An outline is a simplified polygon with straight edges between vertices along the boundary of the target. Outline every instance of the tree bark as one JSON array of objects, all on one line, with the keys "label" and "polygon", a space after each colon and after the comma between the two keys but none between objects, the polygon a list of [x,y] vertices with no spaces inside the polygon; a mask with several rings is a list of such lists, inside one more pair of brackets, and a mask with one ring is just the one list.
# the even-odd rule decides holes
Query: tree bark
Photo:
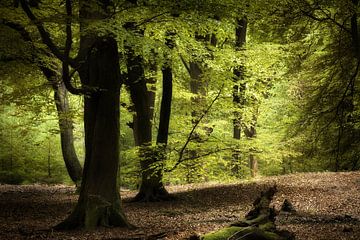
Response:
[{"label": "tree bark", "polygon": [[87,19],[98,20],[103,19],[109,15],[107,6],[110,2],[105,3],[100,0],[95,0],[91,1],[80,1],[80,31],[86,33],[80,36],[80,47],[78,55],[80,81],[82,85],[95,90],[84,99],[85,156],[83,176],[78,202],[72,214],[64,221],[55,227],[56,229],[93,228],[100,226],[119,226],[128,227],[130,226],[124,214],[122,209],[119,190],[117,182],[119,163],[119,137],[120,131],[119,126],[120,90],[121,86],[119,58],[116,40],[112,36],[97,37],[97,32],[92,30]]},{"label": "tree bark", "polygon": [[[258,172],[258,162],[254,153],[250,151],[249,158],[249,162],[250,172],[252,177],[256,177]],[[256,136],[256,128],[255,128],[257,120],[256,115],[257,114],[254,114],[253,119],[253,125],[249,127],[245,127],[244,132],[247,138],[255,138]]]},{"label": "tree bark", "polygon": [[[244,66],[238,66],[233,71],[234,75],[233,98],[233,103],[236,109],[241,108],[244,104],[244,98],[243,94],[245,90],[245,86],[241,81],[243,80],[245,71]],[[240,18],[242,19],[237,19],[237,25],[235,31],[235,36],[236,38],[235,43],[235,47],[238,52],[243,46],[246,42],[247,21],[246,17]],[[235,110],[234,114],[233,125],[233,138],[237,140],[241,140],[241,115],[239,110]],[[232,172],[237,175],[240,169],[239,162],[241,158],[241,154],[239,149],[235,149],[233,153],[233,161]]]},{"label": "tree bark", "polygon": [[119,109],[120,89],[121,85],[119,67],[117,45],[116,41],[111,37],[97,38],[89,52],[88,63],[88,74],[81,76],[82,84],[92,87],[96,87],[100,90],[85,99],[84,119],[85,131],[85,143],[86,153],[83,180],[81,186],[79,199],[74,211],[66,220],[57,226],[58,229],[70,229],[79,227],[84,228],[93,228],[99,226],[129,226],[121,207],[120,195],[118,190],[117,179],[117,175],[119,167]]},{"label": "tree bark", "polygon": [[135,109],[135,112],[133,128],[135,143],[136,146],[143,146],[145,147],[150,145],[152,140],[152,112],[153,104],[150,100],[151,96],[147,88],[146,83],[143,65],[144,65],[143,60],[141,55],[135,56],[134,51],[128,46],[127,53],[127,62],[128,78],[127,83],[129,87],[130,93],[131,98]]},{"label": "tree bark", "polygon": [[[166,149],[171,109],[172,87],[172,71],[170,63],[162,68],[163,78],[163,89],[160,113],[160,117],[159,128],[157,138],[156,147],[146,146],[140,149],[141,153],[140,156],[142,157],[141,162],[141,182],[138,194],[137,194],[133,200],[134,201],[148,202],[170,200],[171,198],[169,194],[165,188],[162,180],[163,176],[162,172],[163,168],[163,163],[166,158]],[[147,91],[146,84],[142,95],[148,96],[151,103],[148,109],[143,109],[143,111],[149,111],[150,119],[150,124],[153,117],[154,95],[151,91]],[[151,138],[150,143],[151,145]]]},{"label": "tree bark", "polygon": [[152,140],[152,124],[154,103],[155,97],[154,93],[147,89],[146,81],[144,71],[144,67],[142,56],[135,56],[132,49],[128,48],[127,64],[128,72],[128,82],[131,98],[135,108],[136,114],[134,117],[134,124],[133,128],[135,143],[135,145],[140,147],[139,154],[140,159],[141,179],[139,191],[137,195],[131,200],[134,202],[145,202],[162,200],[163,195],[168,195],[162,183],[161,166],[156,166],[159,152],[151,146]]},{"label": "tree bark", "polygon": [[76,185],[76,186],[80,186],[82,175],[82,168],[78,159],[74,145],[73,126],[72,120],[68,116],[70,112],[69,101],[67,95],[67,91],[59,73],[55,71],[49,69],[45,67],[40,67],[47,79],[51,84],[54,91],[54,100],[56,107],[59,119],[59,124],[61,143],[62,153],[66,168],[71,179]]},{"label": "tree bark", "polygon": [[76,152],[74,145],[73,126],[73,121],[67,116],[70,112],[69,101],[67,95],[67,91],[62,79],[60,72],[57,71],[44,66],[40,66],[41,70],[51,85],[54,91],[54,100],[56,107],[59,119],[60,138],[61,142],[62,153],[65,165],[69,175],[71,179],[76,185],[76,186],[80,186],[82,175],[82,168],[78,158]]},{"label": "tree bark", "polygon": [[[190,90],[195,96],[191,98],[191,102],[193,106],[193,109],[191,113],[192,119],[192,124],[195,125],[198,119],[202,114],[202,105],[204,105],[206,94],[207,96],[207,89],[208,81],[203,77],[204,69],[202,61],[190,61],[189,65],[182,59],[183,63],[185,66],[190,76]],[[187,169],[186,180],[188,183],[192,183],[194,179],[200,177],[197,170],[193,170],[201,167],[199,163],[195,160],[200,153],[194,149],[190,149],[186,151],[190,159],[194,159],[194,161],[188,161],[184,163]],[[195,38],[199,41],[213,45],[211,46],[216,46],[217,42],[216,34],[207,34],[204,36],[196,34]],[[200,143],[204,141],[204,136],[199,135],[199,132],[194,131],[192,135],[191,141],[194,142]],[[205,128],[207,134],[209,136],[213,129]]]},{"label": "tree bark", "polygon": [[140,190],[138,194],[135,198],[135,200],[146,201],[157,201],[168,200],[172,199],[169,194],[165,188],[162,180],[163,176],[162,172],[163,168],[163,163],[166,159],[166,149],[168,141],[169,126],[171,111],[172,89],[172,69],[170,65],[167,65],[162,68],[163,80],[162,98],[161,102],[159,126],[156,145],[155,149],[149,153],[148,166],[147,170],[143,170],[143,174],[142,179]]},{"label": "tree bark", "polygon": [[[67,91],[61,77],[60,71],[55,70],[48,67],[44,64],[40,60],[38,55],[34,54],[34,58],[39,62],[39,67],[42,72],[48,81],[51,84],[54,91],[54,101],[56,106],[59,119],[59,124],[61,143],[63,157],[65,164],[66,168],[71,179],[77,186],[80,184],[82,175],[82,168],[77,156],[74,146],[73,129],[73,123],[70,118],[66,117],[70,113],[69,101],[67,95]],[[20,24],[8,21],[4,21],[5,25],[13,29],[19,33],[24,41],[32,43],[32,39],[29,32]],[[51,54],[46,51],[43,52],[47,55]],[[31,47],[35,47],[33,43]]]},{"label": "tree bark", "polygon": [[[65,3],[67,16],[66,23],[66,42],[64,52],[60,51],[52,41],[50,35],[45,29],[42,22],[38,20],[24,0],[20,0],[22,7],[29,19],[33,21],[37,28],[43,41],[49,48],[63,63],[63,80],[68,90],[75,94],[87,94],[84,101],[85,154],[84,170],[80,190],[80,195],[76,207],[69,217],[53,228],[56,229],[93,228],[99,226],[130,226],[122,210],[117,181],[119,165],[119,112],[120,89],[121,85],[119,59],[117,43],[113,35],[99,37],[99,31],[92,27],[93,22],[110,17],[112,1],[94,0],[79,0],[80,46],[76,60],[69,57],[72,40],[71,22],[72,18],[72,1],[66,0]],[[82,89],[73,88],[70,81],[69,65],[76,68],[79,73]]]},{"label": "tree bark", "polygon": [[163,87],[161,104],[159,128],[157,138],[157,144],[160,145],[164,145],[166,146],[168,142],[169,126],[171,113],[172,91],[172,70],[171,66],[164,66],[162,70],[163,78]]}]

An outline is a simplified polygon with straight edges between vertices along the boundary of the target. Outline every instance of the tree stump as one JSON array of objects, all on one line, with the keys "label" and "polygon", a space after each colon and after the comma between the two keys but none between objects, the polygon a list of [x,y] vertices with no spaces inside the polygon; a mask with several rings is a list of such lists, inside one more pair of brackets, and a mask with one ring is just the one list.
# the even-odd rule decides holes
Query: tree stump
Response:
[{"label": "tree stump", "polygon": [[274,195],[277,191],[276,186],[272,186],[266,191],[261,193],[260,197],[255,200],[253,204],[253,209],[246,214],[245,218],[239,221],[234,223],[227,227],[215,232],[209,233],[199,238],[202,240],[270,240],[291,240],[295,238],[290,232],[286,231],[280,231],[276,229],[275,220],[276,215],[275,209],[270,207],[270,204],[272,200]]}]

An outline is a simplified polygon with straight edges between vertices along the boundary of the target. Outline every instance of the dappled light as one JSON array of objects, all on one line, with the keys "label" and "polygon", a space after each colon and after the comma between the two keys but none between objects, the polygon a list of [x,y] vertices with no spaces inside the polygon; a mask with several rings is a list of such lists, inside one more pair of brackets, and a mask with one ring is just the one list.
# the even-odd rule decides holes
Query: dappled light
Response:
[{"label": "dappled light", "polygon": [[360,107],[359,83],[360,59],[360,0],[260,0],[256,1],[220,0],[54,0],[7,0],[0,3],[0,201],[2,212],[0,216],[0,238],[71,239],[171,239],[206,240],[271,239],[360,239],[359,233]]}]

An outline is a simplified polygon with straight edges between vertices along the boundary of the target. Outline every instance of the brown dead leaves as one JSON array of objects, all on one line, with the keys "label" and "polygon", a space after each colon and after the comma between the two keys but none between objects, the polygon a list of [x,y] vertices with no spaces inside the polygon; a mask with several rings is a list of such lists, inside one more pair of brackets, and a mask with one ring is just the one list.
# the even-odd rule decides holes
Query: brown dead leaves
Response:
[{"label": "brown dead leaves", "polygon": [[259,180],[234,184],[201,184],[169,187],[170,192],[176,197],[175,201],[152,203],[126,203],[136,192],[122,191],[122,196],[125,201],[124,207],[130,222],[139,228],[132,230],[117,228],[103,228],[91,231],[52,232],[51,227],[68,215],[77,200],[77,196],[74,192],[75,188],[61,185],[52,186],[40,185],[18,186],[0,185],[0,239],[147,239],[183,239],[195,234],[202,234],[221,228],[241,218],[250,210],[253,200],[264,190],[276,183],[278,191],[271,204],[279,211],[283,202],[287,198],[296,209],[296,213],[280,213],[276,222],[279,227],[294,232],[297,239],[360,239],[360,172],[349,173],[306,173],[264,178]]}]

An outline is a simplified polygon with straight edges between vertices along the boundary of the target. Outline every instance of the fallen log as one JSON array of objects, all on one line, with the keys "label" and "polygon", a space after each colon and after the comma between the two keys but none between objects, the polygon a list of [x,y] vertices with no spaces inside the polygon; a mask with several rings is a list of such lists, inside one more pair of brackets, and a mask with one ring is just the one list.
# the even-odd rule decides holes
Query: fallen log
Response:
[{"label": "fallen log", "polygon": [[266,191],[261,193],[260,197],[259,197],[254,201],[252,210],[251,210],[246,214],[245,218],[232,224],[228,227],[226,227],[218,231],[206,234],[198,239],[205,240],[294,240],[294,235],[287,231],[281,231],[276,229],[275,220],[276,215],[275,210],[276,209],[269,207],[274,195],[277,191],[276,186],[272,186]]}]

